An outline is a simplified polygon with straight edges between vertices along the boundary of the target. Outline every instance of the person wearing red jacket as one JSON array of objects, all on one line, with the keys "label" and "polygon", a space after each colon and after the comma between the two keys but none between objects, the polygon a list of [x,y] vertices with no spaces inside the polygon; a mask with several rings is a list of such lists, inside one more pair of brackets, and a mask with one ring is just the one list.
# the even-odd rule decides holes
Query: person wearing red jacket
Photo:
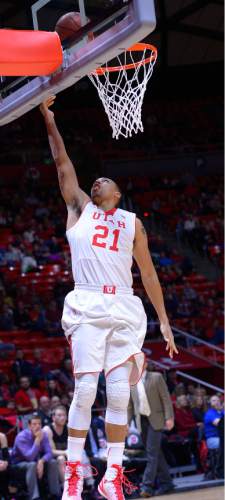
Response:
[{"label": "person wearing red jacket", "polygon": [[15,397],[15,401],[18,414],[21,416],[22,423],[23,429],[28,425],[28,421],[30,416],[33,412],[38,410],[38,403],[41,396],[41,392],[37,389],[33,389],[31,386],[29,377],[24,376],[20,378],[20,389],[16,392]]},{"label": "person wearing red jacket", "polygon": [[196,428],[196,422],[195,420],[186,395],[182,395],[177,397],[175,412],[175,418],[177,433],[183,437],[188,437],[191,431],[194,431]]},{"label": "person wearing red jacket", "polygon": [[197,424],[193,414],[186,395],[179,395],[176,400],[175,417],[175,423],[176,429],[178,434],[184,438],[188,439],[190,444],[190,451],[194,456],[198,469],[202,468],[201,467],[198,449],[198,424]]}]

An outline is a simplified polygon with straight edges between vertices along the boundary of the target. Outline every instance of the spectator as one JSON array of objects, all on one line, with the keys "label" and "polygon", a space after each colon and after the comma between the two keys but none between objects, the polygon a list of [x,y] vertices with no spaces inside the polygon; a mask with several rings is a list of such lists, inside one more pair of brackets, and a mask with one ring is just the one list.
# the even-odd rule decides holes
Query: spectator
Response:
[{"label": "spectator", "polygon": [[21,261],[21,272],[24,273],[25,273],[36,270],[37,266],[37,262],[36,260],[30,251],[27,251],[26,254],[23,255]]},{"label": "spectator", "polygon": [[214,479],[223,476],[223,472],[221,469],[221,467],[223,460],[222,458],[224,454],[224,437],[222,427],[224,423],[224,410],[221,403],[220,399],[216,394],[210,398],[210,408],[206,412],[204,418],[205,430],[205,434],[209,455],[209,470],[207,474],[207,479]]},{"label": "spectator", "polygon": [[207,401],[207,392],[205,387],[196,387],[195,390],[195,396],[201,396],[203,397],[205,402]]},{"label": "spectator", "polygon": [[[61,401],[61,403],[66,409],[68,413],[70,407],[71,401],[70,396],[69,398],[69,394],[68,392],[64,394],[63,393],[60,399]],[[71,390],[70,392],[72,392]]]},{"label": "spectator", "polygon": [[189,330],[190,334],[191,334],[197,338],[201,338],[202,336],[202,329],[199,325],[198,327],[195,319],[192,319],[190,322]]},{"label": "spectator", "polygon": [[46,319],[46,332],[48,336],[53,336],[58,335],[62,333],[61,320],[61,312],[55,300],[51,300],[46,309],[45,315]]},{"label": "spectator", "polygon": [[91,422],[91,426],[88,433],[86,442],[85,447],[87,454],[90,458],[98,457],[102,460],[107,460],[107,440],[105,428],[105,422],[103,417],[99,416],[94,416]]},{"label": "spectator", "polygon": [[7,375],[3,373],[0,373],[0,407],[5,407],[6,403],[10,400],[11,396],[9,386],[9,379]]},{"label": "spectator", "polygon": [[33,355],[34,357],[34,361],[32,367],[32,382],[36,387],[42,380],[43,382],[46,376],[46,372],[49,370],[49,366],[45,363],[43,362],[42,357],[42,350],[38,348],[35,348],[34,351]]},{"label": "spectator", "polygon": [[201,466],[199,456],[197,443],[198,437],[198,428],[186,395],[184,394],[177,397],[177,401],[175,411],[175,423],[178,434],[182,437],[188,439],[190,446],[190,452],[194,455],[197,467],[200,469]]},{"label": "spectator", "polygon": [[14,310],[14,319],[16,327],[20,329],[27,329],[29,325],[29,317],[28,306],[24,304],[22,300],[19,300],[16,305],[16,306]]},{"label": "spectator", "polygon": [[55,396],[59,398],[61,397],[62,391],[60,388],[58,381],[54,378],[50,378],[47,383],[47,390],[49,398],[51,398],[54,396]]},{"label": "spectator", "polygon": [[51,403],[49,397],[45,396],[41,396],[39,402],[39,403],[38,415],[41,417],[42,427],[50,425],[52,421],[51,414]]},{"label": "spectator", "polygon": [[196,424],[198,428],[198,438],[200,442],[203,439],[204,435],[204,416],[207,407],[203,397],[201,396],[194,396],[192,406],[192,413],[194,417]]},{"label": "spectator", "polygon": [[170,257],[166,256],[165,252],[161,252],[159,260],[159,264],[162,268],[163,265],[164,267],[171,266],[173,263],[172,259]]},{"label": "spectator", "polygon": [[61,401],[59,397],[55,395],[56,396],[52,396],[51,401],[51,411],[54,411],[55,408],[61,404]]},{"label": "spectator", "polygon": [[42,431],[41,424],[41,418],[37,415],[32,415],[29,421],[29,428],[22,431],[16,437],[11,456],[12,463],[16,465],[18,469],[25,471],[26,477],[26,483],[30,500],[36,500],[40,498],[39,486],[38,481],[42,479],[46,472],[50,494],[59,499],[61,493],[56,461],[52,459],[52,453],[47,434]]},{"label": "spectator", "polygon": [[181,271],[181,277],[180,281],[182,284],[183,280],[183,275],[186,276],[190,275],[191,274],[193,270],[193,266],[191,261],[189,257],[187,256],[185,256],[182,261],[181,268],[180,273]]},{"label": "spectator", "polygon": [[45,315],[44,310],[40,304],[39,303],[35,303],[31,309],[29,313],[29,320],[30,318],[29,324],[29,328],[33,331],[40,331],[45,329]]},{"label": "spectator", "polygon": [[70,347],[68,344],[66,347],[65,345],[64,352],[64,358],[62,359],[71,359],[71,352]]},{"label": "spectator", "polygon": [[14,326],[14,319],[13,310],[9,305],[5,303],[2,307],[0,311],[0,329],[2,330],[9,331],[13,330]]},{"label": "spectator", "polygon": [[172,369],[170,369],[167,373],[167,384],[170,394],[173,394],[176,387],[178,383],[177,375],[176,370]]},{"label": "spectator", "polygon": [[8,266],[13,266],[21,262],[22,257],[22,253],[20,249],[15,247],[11,244],[9,244],[7,250],[5,254],[5,259]]},{"label": "spectator", "polygon": [[31,225],[25,232],[24,230],[23,237],[24,239],[27,244],[33,244],[35,239],[35,230],[32,226],[32,223]]},{"label": "spectator", "polygon": [[186,394],[188,399],[189,404],[192,406],[194,401],[195,395],[195,390],[196,386],[192,382],[188,382],[186,386],[185,387],[185,392],[184,390],[183,394]]},{"label": "spectator", "polygon": [[17,409],[19,415],[24,416],[22,420],[24,426],[26,426],[32,412],[38,409],[38,401],[41,395],[39,391],[36,389],[31,388],[30,379],[27,377],[20,377],[20,389],[16,392],[15,397],[15,401]]},{"label": "spectator", "polygon": [[58,371],[57,376],[59,382],[64,386],[65,386],[66,391],[73,390],[74,388],[74,378],[72,370],[72,363],[71,359],[65,359],[62,364],[62,368]]},{"label": "spectator", "polygon": [[219,449],[220,442],[218,430],[218,426],[222,417],[224,416],[224,410],[223,410],[220,398],[216,394],[210,398],[210,408],[206,412],[204,418],[205,430],[205,434],[207,445],[209,449]]},{"label": "spectator", "polygon": [[3,495],[3,500],[8,500],[12,498],[16,494],[17,490],[17,478],[15,473],[13,469],[10,464],[10,456],[8,446],[7,438],[4,433],[0,433],[0,499]]},{"label": "spectator", "polygon": [[217,465],[217,476],[220,478],[224,479],[224,415],[223,415],[218,425],[218,429],[220,442],[219,453]]},{"label": "spectator", "polygon": [[184,394],[177,397],[177,403],[175,411],[175,417],[176,427],[179,434],[184,437],[187,437],[192,430],[193,432],[196,428],[196,422],[189,404],[187,396]]},{"label": "spectator", "polygon": [[181,318],[188,318],[192,316],[193,314],[193,307],[191,303],[189,301],[185,300],[184,301],[180,301],[177,310],[177,316]]},{"label": "spectator", "polygon": [[0,358],[3,358],[7,359],[7,353],[15,350],[15,344],[3,341],[0,338]]},{"label": "spectator", "polygon": [[185,395],[186,394],[186,390],[185,386],[183,382],[178,382],[174,390],[175,396],[176,396],[175,401],[176,403],[177,398],[182,395]]},{"label": "spectator", "polygon": [[61,247],[58,242],[56,237],[53,234],[48,242],[47,240],[47,244],[49,248],[51,254],[56,254],[61,252]]},{"label": "spectator", "polygon": [[191,239],[194,232],[194,230],[196,226],[196,222],[191,214],[189,217],[187,217],[184,223],[184,233],[187,238],[189,243],[191,243]]},{"label": "spectator", "polygon": [[216,319],[213,323],[213,325],[208,327],[206,331],[206,337],[209,342],[215,345],[222,344],[224,343],[224,329],[222,325],[220,325],[220,323],[218,319]]},{"label": "spectator", "polygon": [[53,457],[57,460],[59,472],[60,480],[63,485],[64,483],[64,475],[65,461],[67,457],[67,452],[66,454],[67,446],[68,432],[66,423],[67,421],[67,414],[65,406],[57,406],[52,413],[52,423],[45,426],[43,430],[47,433],[52,451]]},{"label": "spectator", "polygon": [[23,351],[19,348],[16,352],[16,358],[11,368],[15,378],[15,380],[19,380],[22,377],[30,377],[32,374],[32,367],[31,363],[25,360]]},{"label": "spectator", "polygon": [[165,303],[168,310],[171,318],[176,318],[177,316],[177,311],[179,303],[178,299],[175,294],[171,293],[167,293],[169,294],[166,294]]},{"label": "spectator", "polygon": [[163,377],[160,373],[154,371],[154,364],[148,363],[144,377],[133,390],[132,396],[134,407],[134,411],[136,418],[136,423],[140,418],[143,441],[147,454],[147,462],[142,481],[142,485],[140,494],[141,498],[147,498],[154,495],[155,480],[157,475],[161,487],[157,490],[157,494],[164,494],[171,491],[174,488],[167,463],[164,456],[161,445],[162,437],[162,430],[165,428],[170,431],[174,426],[174,416],[173,407],[167,387]]},{"label": "spectator", "polygon": [[6,436],[2,433],[0,433],[0,497],[2,496],[6,498],[8,497],[9,472],[9,456],[8,445]]},{"label": "spectator", "polygon": [[184,285],[183,294],[186,299],[191,301],[195,301],[197,297],[197,293],[196,292],[191,286],[187,284],[185,287]]},{"label": "spectator", "polygon": [[202,424],[204,421],[204,415],[207,409],[206,404],[203,397],[201,396],[194,396],[194,398],[192,408],[192,412],[196,422],[199,423],[201,422]]}]

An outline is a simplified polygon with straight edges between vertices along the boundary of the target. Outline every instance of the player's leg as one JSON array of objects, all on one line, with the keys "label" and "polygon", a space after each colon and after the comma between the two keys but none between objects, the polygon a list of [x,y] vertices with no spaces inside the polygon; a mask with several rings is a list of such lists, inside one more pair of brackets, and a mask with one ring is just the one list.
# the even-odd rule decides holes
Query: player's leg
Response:
[{"label": "player's leg", "polygon": [[107,470],[105,475],[99,486],[99,490],[102,495],[109,499],[124,498],[122,491],[123,476],[122,463],[125,444],[125,439],[127,434],[128,412],[128,407],[130,396],[130,376],[132,368],[132,362],[128,362],[123,365],[111,371],[107,377],[106,382],[107,400],[106,423],[106,429],[108,444],[108,451]]},{"label": "player's leg", "polygon": [[132,368],[132,362],[127,362],[127,363],[111,371],[107,377],[106,382],[107,401],[106,422],[106,429],[108,445],[108,464],[109,468],[113,464],[122,465],[122,461],[125,444],[125,440],[127,433],[128,416],[127,412],[130,396],[130,383],[129,381]]},{"label": "player's leg", "polygon": [[99,373],[83,373],[75,376],[75,387],[74,396],[70,407],[68,421],[68,460],[65,473],[65,479],[64,490],[62,500],[81,500],[81,495],[83,488],[83,469],[81,465],[81,460],[87,434],[91,421],[91,409],[96,397]]}]

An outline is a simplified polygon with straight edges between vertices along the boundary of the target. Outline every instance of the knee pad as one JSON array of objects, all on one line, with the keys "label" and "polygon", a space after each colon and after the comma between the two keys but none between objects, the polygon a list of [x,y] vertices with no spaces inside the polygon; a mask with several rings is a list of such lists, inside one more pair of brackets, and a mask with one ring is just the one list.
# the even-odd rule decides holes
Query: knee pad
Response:
[{"label": "knee pad", "polygon": [[73,429],[82,430],[88,430],[90,426],[91,418],[91,408],[95,400],[96,396],[98,380],[98,374],[84,374],[76,376],[75,381],[75,389],[73,399],[70,407],[68,420],[68,424],[69,428]]},{"label": "knee pad", "polygon": [[107,401],[106,422],[111,424],[120,425],[126,425],[128,420],[127,415],[127,411],[129,402],[130,394],[130,388],[129,379],[131,368],[129,363],[129,365],[117,368],[107,377],[106,385],[107,397]]}]

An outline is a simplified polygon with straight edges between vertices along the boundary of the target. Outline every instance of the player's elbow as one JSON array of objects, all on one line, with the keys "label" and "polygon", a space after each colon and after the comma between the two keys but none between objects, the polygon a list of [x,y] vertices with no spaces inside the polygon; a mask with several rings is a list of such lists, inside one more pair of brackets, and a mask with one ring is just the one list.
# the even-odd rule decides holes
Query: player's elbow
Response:
[{"label": "player's elbow", "polygon": [[58,174],[59,180],[64,178],[66,174],[66,170],[65,163],[61,158],[57,158],[55,161],[56,166]]}]

